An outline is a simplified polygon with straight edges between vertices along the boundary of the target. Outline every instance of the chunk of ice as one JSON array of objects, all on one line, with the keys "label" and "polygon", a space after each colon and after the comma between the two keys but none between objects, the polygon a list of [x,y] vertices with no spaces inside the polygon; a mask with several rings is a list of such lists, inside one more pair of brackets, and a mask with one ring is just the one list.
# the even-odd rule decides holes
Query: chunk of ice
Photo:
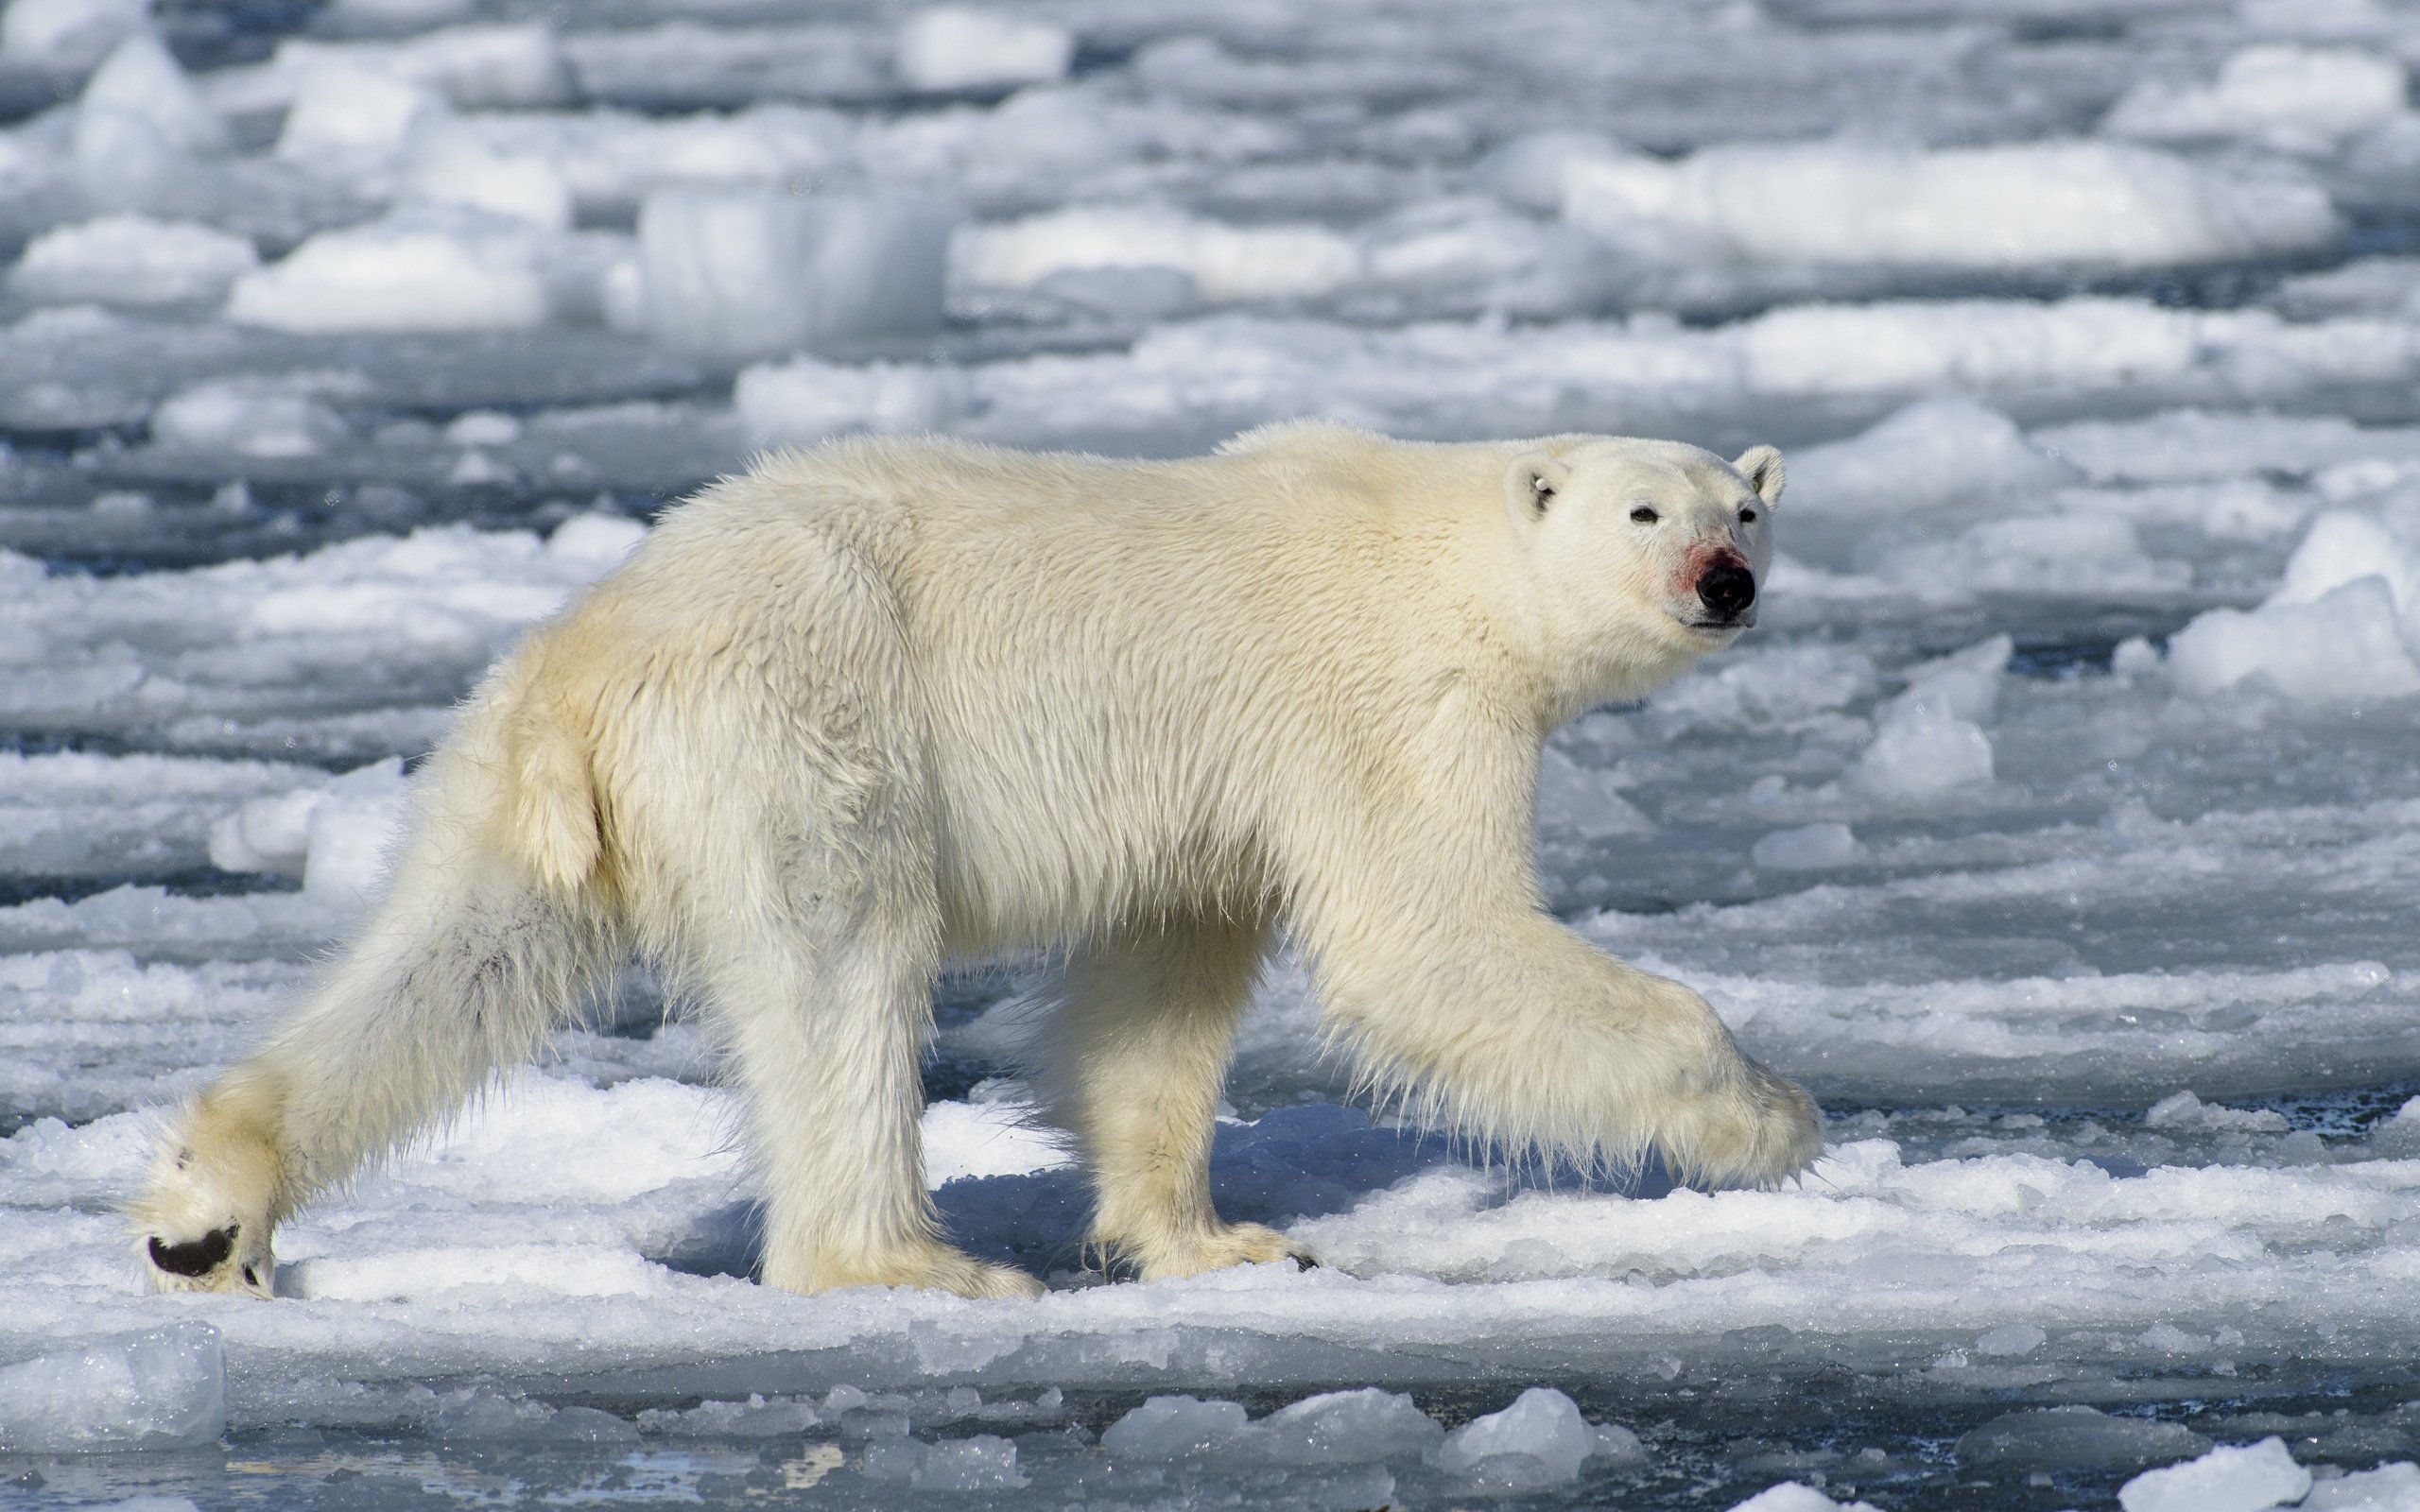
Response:
[{"label": "chunk of ice", "polygon": [[2206,1439],[2181,1425],[2106,1414],[2089,1406],[2071,1405],[2013,1412],[1991,1419],[1963,1435],[1955,1444],[1955,1455],[1961,1465],[1982,1467],[2003,1466],[2031,1470],[2094,1472],[2127,1470],[2197,1454],[2209,1446]]},{"label": "chunk of ice", "polygon": [[2252,612],[2222,609],[2200,615],[2171,638],[2167,665],[2177,685],[2187,694],[2204,697],[2256,679],[2296,701],[2344,704],[2420,693],[2420,670],[2405,642],[2389,581],[2374,574],[2344,584],[2308,603],[2266,605]]},{"label": "chunk of ice", "polygon": [[2213,1132],[2230,1130],[2283,1133],[2290,1126],[2283,1114],[2273,1109],[2236,1109],[2204,1102],[2191,1091],[2182,1091],[2160,1100],[2147,1111],[2144,1121],[2149,1127]]},{"label": "chunk of ice", "polygon": [[350,907],[363,906],[381,889],[386,872],[386,858],[402,827],[408,791],[400,758],[390,758],[347,773],[330,782],[309,813],[307,850],[303,872],[304,893]]},{"label": "chunk of ice", "polygon": [[1336,292],[1363,276],[1361,252],[1352,239],[1322,226],[1306,225],[1232,226],[1170,211],[1081,207],[1046,213],[1013,222],[968,228],[951,249],[952,283],[976,287],[1028,289],[1067,269],[1172,268],[1191,275],[1202,300],[1212,303],[1320,298]]},{"label": "chunk of ice", "polygon": [[320,400],[273,380],[233,378],[208,381],[172,394],[151,414],[150,430],[154,441],[164,447],[232,453],[239,456],[279,458],[315,455],[344,439],[350,432],[341,417]]},{"label": "chunk of ice", "polygon": [[1008,1439],[995,1435],[979,1435],[933,1444],[923,1451],[908,1481],[915,1490],[968,1491],[1022,1487],[1029,1482],[1017,1469],[1017,1447]]},{"label": "chunk of ice", "polygon": [[971,399],[964,370],[949,367],[875,363],[860,366],[836,365],[803,356],[786,363],[754,365],[741,371],[734,387],[734,404],[752,438],[763,445],[806,445],[836,435],[858,431],[888,434],[945,431],[965,413]]},{"label": "chunk of ice", "polygon": [[893,65],[902,81],[915,91],[944,92],[1047,82],[1065,77],[1074,58],[1075,39],[1065,26],[976,7],[945,6],[919,11],[899,27]]},{"label": "chunk of ice", "polygon": [[275,150],[281,158],[343,167],[399,156],[416,129],[445,114],[445,103],[431,92],[383,72],[344,61],[331,61],[309,68],[287,108]]},{"label": "chunk of ice", "polygon": [[2341,586],[2373,576],[2386,582],[2397,613],[2408,618],[2420,612],[2420,552],[2409,547],[2373,517],[2348,510],[2331,509],[2317,516],[2289,561],[2280,586],[2264,602],[2269,605],[2314,604]]},{"label": "chunk of ice", "polygon": [[281,261],[237,278],[230,293],[226,313],[233,320],[293,332],[524,330],[544,323],[554,303],[528,224],[510,218],[425,207],[406,215],[313,235]]},{"label": "chunk of ice", "polygon": [[1861,1501],[1844,1503],[1834,1501],[1814,1487],[1797,1482],[1784,1482],[1734,1505],[1729,1512],[1879,1512],[1872,1504]]},{"label": "chunk of ice", "polygon": [[2148,1471],[2127,1482],[2120,1489],[2119,1501],[2124,1512],[2257,1512],[2303,1499],[2314,1485],[2310,1472],[2295,1463],[2281,1438],[2272,1436],[2249,1447],[2221,1446],[2187,1463]]},{"label": "chunk of ice", "polygon": [[2051,142],[1919,151],[1799,144],[1718,146],[1671,164],[1645,157],[1573,161],[1564,172],[1564,216],[1620,244],[1669,257],[1665,239],[1677,228],[1743,261],[2008,267],[2063,265],[2145,266],[2206,262],[2322,248],[2337,241],[2343,228],[2325,189],[2301,177],[2230,177],[2161,151],[2100,142]]},{"label": "chunk of ice", "polygon": [[151,0],[10,0],[0,15],[0,54],[63,69],[87,66],[104,56],[123,39],[147,27]]},{"label": "chunk of ice", "polygon": [[215,1442],[226,1429],[226,1401],[222,1348],[217,1330],[198,1322],[183,1322],[132,1337],[103,1340],[0,1369],[0,1450],[15,1453],[54,1453],[190,1448]]},{"label": "chunk of ice", "polygon": [[956,213],[942,201],[910,197],[793,196],[754,189],[682,187],[649,194],[639,216],[639,261],[646,320],[660,338],[690,348],[741,355],[772,354],[844,338],[926,332],[941,324],[943,270]]},{"label": "chunk of ice", "polygon": [[[1446,1471],[1530,1486],[1559,1484],[1575,1478],[1596,1443],[1577,1406],[1568,1396],[1553,1388],[1532,1386],[1503,1410],[1478,1418],[1448,1435],[1433,1454],[1434,1463]],[[1502,1464],[1507,1459],[1531,1461],[1530,1466]]]},{"label": "chunk of ice", "polygon": [[1842,866],[1856,859],[1861,849],[1850,828],[1844,823],[1828,821],[1772,832],[1759,838],[1752,848],[1751,862],[1758,869],[1778,870],[1808,869]]},{"label": "chunk of ice", "polygon": [[1189,1395],[1154,1396],[1129,1412],[1102,1434],[1101,1445],[1115,1455],[1144,1459],[1170,1460],[1210,1450],[1244,1431],[1248,1415],[1238,1403],[1218,1400],[1203,1400]]},{"label": "chunk of ice", "polygon": [[2018,1356],[2029,1354],[2048,1341],[2046,1332],[2038,1327],[2021,1324],[2008,1324],[1990,1330],[1974,1340],[1973,1352],[1995,1357]]},{"label": "chunk of ice", "polygon": [[2402,1461],[2317,1483],[2299,1505],[2302,1512],[2410,1512],[2420,1507],[2420,1464]]},{"label": "chunk of ice", "polygon": [[2178,85],[2152,78],[2135,83],[2103,118],[2102,129],[2116,135],[2169,142],[2245,135],[2284,146],[2322,148],[2342,138],[2380,125],[2407,112],[2408,80],[2403,66],[2393,58],[2365,48],[2270,43],[2243,47],[2228,55],[2208,85]]},{"label": "chunk of ice", "polygon": [[468,110],[525,109],[564,105],[575,93],[570,68],[555,31],[542,23],[500,23],[447,26],[390,42],[328,43],[291,37],[280,42],[271,64],[274,75],[306,79],[322,71],[342,70],[379,74],[435,93],[450,104]]},{"label": "chunk of ice", "polygon": [[52,229],[34,239],[8,276],[12,293],[44,303],[97,302],[135,306],[214,302],[224,298],[233,281],[260,266],[251,241],[196,222],[162,220],[122,213]]},{"label": "chunk of ice", "polygon": [[118,114],[140,120],[164,146],[189,154],[221,151],[229,145],[226,127],[215,109],[205,100],[163,43],[147,31],[130,36],[113,50],[88,80],[78,106],[78,157],[85,158],[85,133],[100,115]]},{"label": "chunk of ice", "polygon": [[1270,1415],[1261,1422],[1270,1457],[1288,1465],[1354,1464],[1421,1455],[1437,1446],[1444,1431],[1416,1405],[1409,1395],[1369,1387],[1308,1397]]},{"label": "chunk of ice", "polygon": [[1562,206],[1566,175],[1574,163],[1621,161],[1622,149],[1600,133],[1564,129],[1537,132],[1523,136],[1494,151],[1478,164],[1473,175],[1480,184],[1510,204],[1537,213],[1552,213]]},{"label": "chunk of ice", "polygon": [[1930,804],[1988,785],[1995,776],[1994,754],[1989,739],[1975,723],[1934,713],[1921,706],[1896,706],[1878,727],[1874,742],[1861,753],[1853,773],[1856,785],[1872,797],[1894,802]]},{"label": "chunk of ice", "polygon": [[574,206],[572,192],[562,174],[544,157],[494,150],[467,129],[447,123],[421,132],[416,139],[404,184],[408,195],[429,202],[460,206],[528,222],[544,230],[564,231],[572,225]]},{"label": "chunk of ice", "polygon": [[1542,751],[1535,804],[1537,824],[1551,832],[1570,833],[1584,841],[1600,841],[1616,835],[1651,833],[1656,828],[1652,820],[1617,793],[1613,774],[1582,766],[1562,751],[1550,746]]},{"label": "chunk of ice", "polygon": [[1902,408],[1853,438],[1805,449],[1789,457],[1789,507],[1852,511],[1863,516],[1971,501],[2039,494],[2081,479],[2079,470],[2031,443],[2006,416],[1962,397],[1922,400]]}]

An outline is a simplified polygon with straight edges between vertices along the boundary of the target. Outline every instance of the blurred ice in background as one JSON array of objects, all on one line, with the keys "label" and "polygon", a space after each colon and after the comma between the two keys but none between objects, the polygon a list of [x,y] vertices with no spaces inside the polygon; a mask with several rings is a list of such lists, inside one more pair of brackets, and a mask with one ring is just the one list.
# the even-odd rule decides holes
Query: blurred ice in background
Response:
[{"label": "blurred ice in background", "polygon": [[[913,1504],[1731,1506],[2258,1508],[2420,1507],[2420,9],[2407,0],[1051,0],[977,7],[853,0],[9,0],[0,22],[0,1498],[12,1505],[416,1506],[517,1496]],[[1788,448],[1791,477],[1763,627],[1649,703],[1590,713],[1547,751],[1538,844],[1553,907],[1608,948],[1704,988],[1748,1044],[1826,1100],[1828,1157],[1784,1191],[1708,1194],[1509,1175],[1352,1108],[1295,971],[1275,972],[1245,1038],[1216,1173],[1226,1211],[1288,1226],[1327,1267],[1101,1287],[1080,1265],[1080,1189],[1014,1080],[1015,962],[944,982],[925,1125],[940,1200],[967,1243],[1054,1277],[1034,1306],[872,1294],[797,1299],[751,1287],[748,1188],[698,1035],[639,977],[470,1119],[285,1235],[279,1304],[140,1297],[118,1219],[155,1108],[232,1056],[362,909],[406,778],[481,665],[637,541],[651,511],[763,448],[870,430],[1175,455],[1260,421],[1314,414],[1428,438],[1594,430]]]}]

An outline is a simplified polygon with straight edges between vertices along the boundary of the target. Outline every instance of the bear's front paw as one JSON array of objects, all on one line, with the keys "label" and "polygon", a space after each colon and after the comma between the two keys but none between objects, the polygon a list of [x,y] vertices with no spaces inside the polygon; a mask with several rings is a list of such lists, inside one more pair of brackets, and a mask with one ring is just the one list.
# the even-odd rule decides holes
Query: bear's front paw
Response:
[{"label": "bear's front paw", "polygon": [[1693,1185],[1767,1187],[1803,1172],[1821,1153],[1821,1114],[1806,1091],[1743,1057],[1720,1086],[1682,1098],[1669,1110],[1654,1140],[1675,1170]]}]

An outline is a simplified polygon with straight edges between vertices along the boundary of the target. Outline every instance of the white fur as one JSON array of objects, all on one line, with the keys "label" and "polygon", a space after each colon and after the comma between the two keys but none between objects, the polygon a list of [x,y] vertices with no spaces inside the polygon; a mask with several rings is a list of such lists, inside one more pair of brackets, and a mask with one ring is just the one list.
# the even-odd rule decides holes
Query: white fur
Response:
[{"label": "white fur", "polygon": [[1310,423],[1250,433],[1210,458],[1139,464],[909,439],[850,441],[773,458],[670,512],[631,559],[495,668],[426,772],[391,893],[364,936],[285,1024],[181,1116],[135,1212],[149,1252],[201,1269],[210,1231],[237,1227],[226,1261],[190,1276],[149,1264],[155,1285],[268,1291],[273,1225],[519,1062],[624,951],[642,951],[699,1004],[727,1048],[767,1192],[763,1280],[794,1290],[901,1282],[984,1296],[1028,1295],[1035,1282],[946,1246],[920,1180],[918,1061],[933,973],[948,956],[1043,947],[1068,959],[1045,1048],[1044,1087],[1084,1147],[1098,1188],[1092,1240],[1157,1277],[1295,1253],[1274,1231],[1219,1221],[1206,1193],[1212,1108],[1261,954],[1283,932],[1311,962],[1335,1032],[1377,1082],[1469,1134],[1593,1161],[1636,1160],[1650,1145],[1700,1179],[1772,1181],[1815,1153],[1815,1112],[1803,1092],[1748,1062],[1698,995],[1599,954],[1543,912],[1531,866],[1530,806],[1542,739],[1590,704],[1645,692],[1737,633],[1699,627],[1698,575],[1718,558],[1764,571],[1781,459],[1762,447],[1733,464],[1674,443],[1583,437],[1431,447]]}]

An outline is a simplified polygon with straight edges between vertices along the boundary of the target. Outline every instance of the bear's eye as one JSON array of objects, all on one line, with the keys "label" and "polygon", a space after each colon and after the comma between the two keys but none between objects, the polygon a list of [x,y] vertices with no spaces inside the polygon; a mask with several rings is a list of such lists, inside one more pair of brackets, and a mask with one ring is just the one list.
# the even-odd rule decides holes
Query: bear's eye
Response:
[{"label": "bear's eye", "polygon": [[1757,512],[1753,508],[1743,508],[1739,512],[1738,519],[1741,524],[1753,524],[1757,518]]},{"label": "bear's eye", "polygon": [[1633,522],[1644,524],[1651,524],[1656,523],[1660,517],[1656,509],[1645,505],[1639,505],[1630,512],[1630,518]]},{"label": "bear's eye", "polygon": [[1531,481],[1534,507],[1540,513],[1544,512],[1548,503],[1555,495],[1555,490],[1549,482],[1543,477],[1533,477]]}]

